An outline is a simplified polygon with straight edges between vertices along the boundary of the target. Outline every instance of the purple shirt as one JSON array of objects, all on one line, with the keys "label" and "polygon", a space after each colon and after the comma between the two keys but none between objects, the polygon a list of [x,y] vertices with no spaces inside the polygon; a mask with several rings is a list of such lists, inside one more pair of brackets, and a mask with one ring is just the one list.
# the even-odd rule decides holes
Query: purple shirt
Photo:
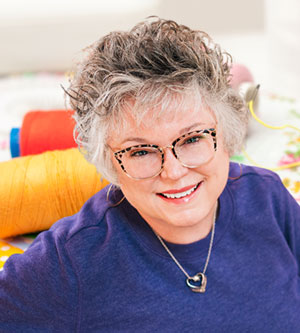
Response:
[{"label": "purple shirt", "polygon": [[[243,166],[242,176],[235,180],[229,180],[219,200],[219,212],[216,223],[215,237],[207,273],[207,288],[204,294],[194,293],[186,285],[186,278],[159,242],[149,226],[126,200],[114,208],[113,203],[118,201],[122,194],[118,191],[111,195],[111,202],[106,199],[107,188],[99,192],[86,203],[78,214],[63,219],[41,234],[24,254],[11,256],[0,273],[0,332],[200,332],[300,332],[300,294],[299,275],[300,253],[300,207],[284,187],[276,174],[259,168]],[[186,245],[166,243],[175,256],[190,275],[203,270],[210,239],[209,234],[205,239]],[[239,166],[231,163],[231,175],[239,174]]]}]

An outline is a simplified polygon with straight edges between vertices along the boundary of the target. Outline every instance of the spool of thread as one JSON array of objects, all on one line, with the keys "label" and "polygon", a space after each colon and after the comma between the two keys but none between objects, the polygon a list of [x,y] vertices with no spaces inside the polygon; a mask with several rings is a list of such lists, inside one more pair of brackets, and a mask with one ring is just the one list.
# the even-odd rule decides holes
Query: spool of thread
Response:
[{"label": "spool of thread", "polygon": [[[256,83],[255,85],[254,79],[252,74],[246,66],[241,64],[233,64],[230,70],[231,77],[230,82],[231,87],[239,92],[240,95],[244,98],[247,103],[253,98],[257,85]],[[255,97],[253,108],[257,111],[259,102],[259,97],[257,94]]]},{"label": "spool of thread", "polygon": [[[252,82],[245,82],[240,85],[238,90],[240,95],[243,97],[247,104],[248,103],[252,100],[253,100],[253,110],[256,112],[254,113],[258,113],[259,106],[259,102],[260,98],[259,95],[259,91],[257,91],[257,84],[255,84]],[[254,97],[254,101],[253,99]]]},{"label": "spool of thread", "polygon": [[230,82],[231,87],[234,89],[238,90],[240,85],[245,82],[252,83],[254,82],[253,76],[252,75],[248,68],[244,65],[235,63],[236,64],[233,64],[230,70],[231,77]]},{"label": "spool of thread", "polygon": [[[247,104],[253,99],[253,109],[256,114],[259,114],[259,92],[257,89],[257,84],[255,84],[253,76],[247,67],[241,64],[233,64],[230,71],[231,76],[230,83],[231,87],[236,90],[245,101]],[[250,119],[247,132],[248,135],[255,130],[257,124],[251,117]]]},{"label": "spool of thread", "polygon": [[20,132],[20,138],[19,142],[20,148],[20,155],[24,156],[42,153],[46,151],[61,150],[71,148],[77,146],[73,137],[73,130],[75,125],[75,121],[72,117],[74,111],[70,110],[55,110],[51,111],[32,111],[27,113],[24,118]]},{"label": "spool of thread", "polygon": [[20,136],[19,138],[20,130],[19,128],[12,128],[10,134],[10,149],[11,155],[12,157],[16,157],[20,156],[20,148],[19,144]]},{"label": "spool of thread", "polygon": [[0,163],[0,200],[1,204],[0,215],[0,238],[9,237],[48,229],[56,221],[66,216],[72,215],[80,210],[85,201],[109,183],[105,180],[101,180],[101,176],[96,172],[96,168],[87,162],[78,149],[73,148],[68,150],[47,152],[37,155],[16,158],[5,162]]}]

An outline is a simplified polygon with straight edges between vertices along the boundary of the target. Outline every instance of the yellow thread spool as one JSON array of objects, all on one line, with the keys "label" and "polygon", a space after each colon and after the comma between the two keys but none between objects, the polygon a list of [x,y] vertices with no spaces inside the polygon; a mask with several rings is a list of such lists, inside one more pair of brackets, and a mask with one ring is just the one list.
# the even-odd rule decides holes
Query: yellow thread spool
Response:
[{"label": "yellow thread spool", "polygon": [[96,168],[87,162],[78,149],[73,148],[68,150],[47,152],[42,154],[16,158],[9,161],[0,163],[0,201],[1,205],[0,214],[0,237],[3,238],[47,229],[55,222],[63,217],[72,215],[80,210],[85,201],[109,183],[105,180],[101,181],[101,176],[96,172]]}]

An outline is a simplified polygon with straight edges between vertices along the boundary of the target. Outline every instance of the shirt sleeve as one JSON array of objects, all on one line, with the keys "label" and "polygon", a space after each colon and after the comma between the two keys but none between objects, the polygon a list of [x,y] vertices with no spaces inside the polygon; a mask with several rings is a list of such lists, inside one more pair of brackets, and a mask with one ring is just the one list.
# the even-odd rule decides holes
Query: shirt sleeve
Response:
[{"label": "shirt sleeve", "polygon": [[24,254],[15,254],[8,259],[2,271],[0,271],[0,332],[76,332],[76,320],[78,313],[78,283],[76,275],[73,270],[72,263],[65,248],[65,241],[50,229],[40,234],[34,242]]}]

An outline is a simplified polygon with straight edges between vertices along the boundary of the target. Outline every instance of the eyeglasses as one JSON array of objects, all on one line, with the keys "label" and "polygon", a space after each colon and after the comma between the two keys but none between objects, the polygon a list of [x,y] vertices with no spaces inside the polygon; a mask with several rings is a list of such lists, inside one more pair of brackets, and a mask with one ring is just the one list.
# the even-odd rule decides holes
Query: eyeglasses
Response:
[{"label": "eyeglasses", "polygon": [[212,159],[217,148],[216,129],[212,128],[208,129],[193,131],[181,136],[172,142],[171,146],[162,147],[151,144],[142,144],[129,147],[113,153],[119,163],[123,171],[130,177],[134,179],[143,179],[152,178],[160,174],[163,170],[165,150],[166,148],[170,148],[175,156],[183,166],[190,168],[196,168],[206,163]]}]

